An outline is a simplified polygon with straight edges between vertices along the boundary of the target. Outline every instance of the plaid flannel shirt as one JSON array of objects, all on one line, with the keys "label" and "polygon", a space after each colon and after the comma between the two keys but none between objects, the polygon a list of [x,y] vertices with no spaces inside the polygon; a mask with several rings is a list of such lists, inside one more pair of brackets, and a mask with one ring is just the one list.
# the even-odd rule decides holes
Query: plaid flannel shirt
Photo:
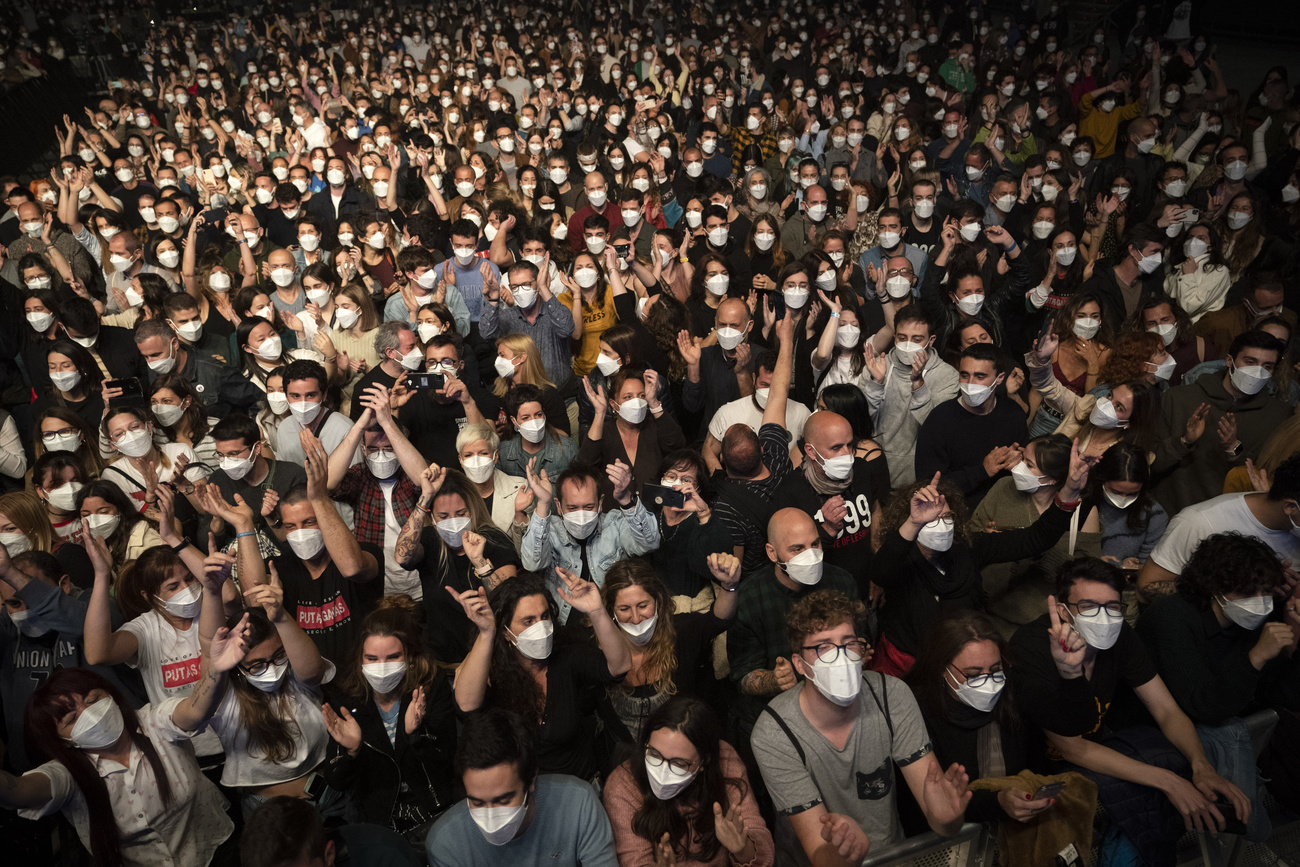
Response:
[{"label": "plaid flannel shirt", "polygon": [[[357,541],[373,544],[383,548],[385,539],[385,500],[380,482],[370,472],[365,462],[351,466],[337,489],[331,494],[331,498],[354,508]],[[403,527],[418,499],[419,490],[399,467],[396,485],[392,494],[392,504],[398,525]]]}]

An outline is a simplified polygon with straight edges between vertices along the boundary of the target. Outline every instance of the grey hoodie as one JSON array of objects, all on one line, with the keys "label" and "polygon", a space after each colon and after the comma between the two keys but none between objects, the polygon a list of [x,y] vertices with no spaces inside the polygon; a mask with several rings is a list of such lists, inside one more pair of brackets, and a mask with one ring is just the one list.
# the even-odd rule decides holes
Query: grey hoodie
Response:
[{"label": "grey hoodie", "polygon": [[932,350],[924,369],[922,387],[912,391],[909,366],[899,361],[897,349],[892,349],[888,354],[889,366],[883,383],[876,383],[865,368],[857,383],[865,393],[874,426],[874,439],[881,447],[888,462],[891,484],[894,489],[912,484],[915,479],[914,465],[916,441],[921,426],[934,408],[957,395],[958,372],[938,357]]}]

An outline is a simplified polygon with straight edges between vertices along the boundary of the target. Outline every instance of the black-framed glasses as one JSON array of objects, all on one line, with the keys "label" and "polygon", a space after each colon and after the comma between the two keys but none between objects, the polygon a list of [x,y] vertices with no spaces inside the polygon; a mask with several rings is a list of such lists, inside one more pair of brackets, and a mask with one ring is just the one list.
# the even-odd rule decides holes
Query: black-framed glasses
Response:
[{"label": "black-framed glasses", "polygon": [[652,747],[647,746],[645,752],[647,762],[652,766],[659,767],[667,764],[671,772],[682,777],[686,777],[693,771],[695,763],[679,758],[668,759]]},{"label": "black-framed glasses", "polygon": [[975,689],[983,686],[990,681],[997,684],[1005,683],[1006,675],[1005,669],[991,672],[982,673],[974,675],[967,675],[963,672],[961,673],[966,683]]},{"label": "black-framed glasses", "polygon": [[841,653],[846,653],[851,661],[859,662],[864,658],[866,650],[870,645],[864,639],[855,639],[843,644],[823,643],[816,645],[803,646],[801,650],[810,650],[815,652],[818,659],[824,663],[830,664],[839,660]]},{"label": "black-framed glasses", "polygon": [[270,660],[259,660],[247,666],[241,664],[240,669],[246,674],[252,676],[259,676],[265,672],[272,664],[277,665],[281,664],[287,660],[287,652],[282,646]]},{"label": "black-framed glasses", "polygon": [[80,433],[76,428],[67,427],[52,431],[47,431],[42,433],[42,439],[46,441],[52,441],[59,437]]},{"label": "black-framed glasses", "polygon": [[1079,616],[1086,617],[1095,617],[1104,609],[1107,614],[1116,617],[1125,615],[1126,608],[1123,602],[1117,601],[1103,604],[1090,600],[1084,600],[1077,603],[1065,603],[1069,606],[1073,607]]}]

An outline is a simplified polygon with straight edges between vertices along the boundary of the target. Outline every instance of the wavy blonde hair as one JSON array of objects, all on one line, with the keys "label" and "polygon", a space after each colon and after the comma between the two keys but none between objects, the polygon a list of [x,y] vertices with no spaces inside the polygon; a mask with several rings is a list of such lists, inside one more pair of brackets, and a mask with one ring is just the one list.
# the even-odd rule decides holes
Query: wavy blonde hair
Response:
[{"label": "wavy blonde hair", "polygon": [[514,377],[508,378],[497,376],[492,392],[499,397],[504,397],[512,385],[525,384],[537,386],[539,389],[554,388],[554,383],[549,380],[540,359],[538,347],[529,336],[519,333],[511,333],[500,338],[495,342],[498,350],[503,346],[510,350],[513,355],[525,355],[525,361],[516,370]]},{"label": "wavy blonde hair", "polygon": [[676,635],[672,617],[674,609],[673,600],[667,587],[658,577],[650,564],[640,559],[625,559],[616,563],[607,573],[602,593],[607,614],[617,622],[614,611],[618,592],[636,586],[644,590],[655,602],[658,619],[650,642],[644,668],[657,674],[656,683],[662,693],[669,696],[676,695],[677,689],[674,679],[678,663],[675,651]]}]

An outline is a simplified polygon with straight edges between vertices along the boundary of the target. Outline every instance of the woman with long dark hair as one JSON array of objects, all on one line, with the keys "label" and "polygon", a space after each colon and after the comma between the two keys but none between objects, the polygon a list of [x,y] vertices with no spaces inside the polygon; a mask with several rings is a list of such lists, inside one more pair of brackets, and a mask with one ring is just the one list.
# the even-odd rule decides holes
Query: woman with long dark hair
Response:
[{"label": "woman with long dark hair", "polygon": [[555,592],[578,613],[588,615],[600,650],[574,643],[554,644],[554,624],[558,618],[558,605],[541,578],[525,575],[502,582],[489,593],[481,588],[456,595],[478,633],[455,679],[456,702],[463,714],[489,705],[508,709],[541,726],[538,753],[540,770],[549,773],[565,773],[592,780],[599,770],[593,744],[596,739],[596,717],[583,711],[580,696],[585,689],[617,683],[631,668],[631,653],[621,631],[607,613],[597,585],[559,567],[555,570],[561,581]]},{"label": "woman with long dark hair", "polygon": [[[344,665],[337,685],[337,712],[331,704],[322,705],[326,724],[333,741],[325,777],[336,789],[355,791],[362,821],[382,825],[404,834],[423,828],[452,804],[454,780],[449,772],[457,738],[450,680],[422,651],[420,608],[410,597],[401,594],[382,598],[377,608],[364,619],[354,659]],[[419,834],[419,846],[423,849],[424,835]]]},{"label": "woman with long dark hair", "polygon": [[1164,534],[1170,519],[1162,507],[1151,495],[1152,472],[1148,454],[1145,449],[1129,443],[1119,443],[1106,451],[1091,472],[1089,501],[1096,504],[1101,526],[1101,557],[1135,574]]},{"label": "woman with long dark hair", "polygon": [[45,366],[51,385],[49,391],[34,402],[32,411],[37,414],[55,407],[69,409],[90,424],[95,424],[103,413],[105,405],[100,394],[103,374],[89,351],[64,336],[43,345]]},{"label": "woman with long dark hair", "polygon": [[639,741],[640,752],[614,770],[602,793],[613,831],[620,864],[675,864],[684,867],[737,864],[765,867],[775,862],[774,840],[759,811],[742,761],[734,748],[722,739],[722,726],[713,711],[702,700],[678,695],[659,708],[650,718]]},{"label": "woman with long dark hair", "polygon": [[[46,758],[46,763],[19,778],[0,770],[0,805],[32,819],[63,812],[98,866],[169,864],[185,867],[206,867],[235,830],[218,789],[201,773],[189,740],[212,715],[228,673],[247,652],[248,621],[241,618],[231,629],[218,629],[204,658],[203,675],[188,699],[176,698],[134,710],[114,685],[95,672],[83,669],[57,669],[29,698],[24,720],[25,744],[34,754]],[[109,773],[118,765],[128,773]]]},{"label": "woman with long dark hair", "polygon": [[[970,778],[1014,776],[1027,767],[1028,751],[1014,696],[1014,671],[1006,660],[1006,643],[991,619],[977,611],[954,611],[935,622],[906,680],[916,698],[941,766],[957,762],[965,767]],[[967,821],[986,822],[1007,818],[1026,823],[1052,806],[1051,799],[1032,800],[1032,793],[1012,787],[1001,791],[975,790],[966,810]]]}]

